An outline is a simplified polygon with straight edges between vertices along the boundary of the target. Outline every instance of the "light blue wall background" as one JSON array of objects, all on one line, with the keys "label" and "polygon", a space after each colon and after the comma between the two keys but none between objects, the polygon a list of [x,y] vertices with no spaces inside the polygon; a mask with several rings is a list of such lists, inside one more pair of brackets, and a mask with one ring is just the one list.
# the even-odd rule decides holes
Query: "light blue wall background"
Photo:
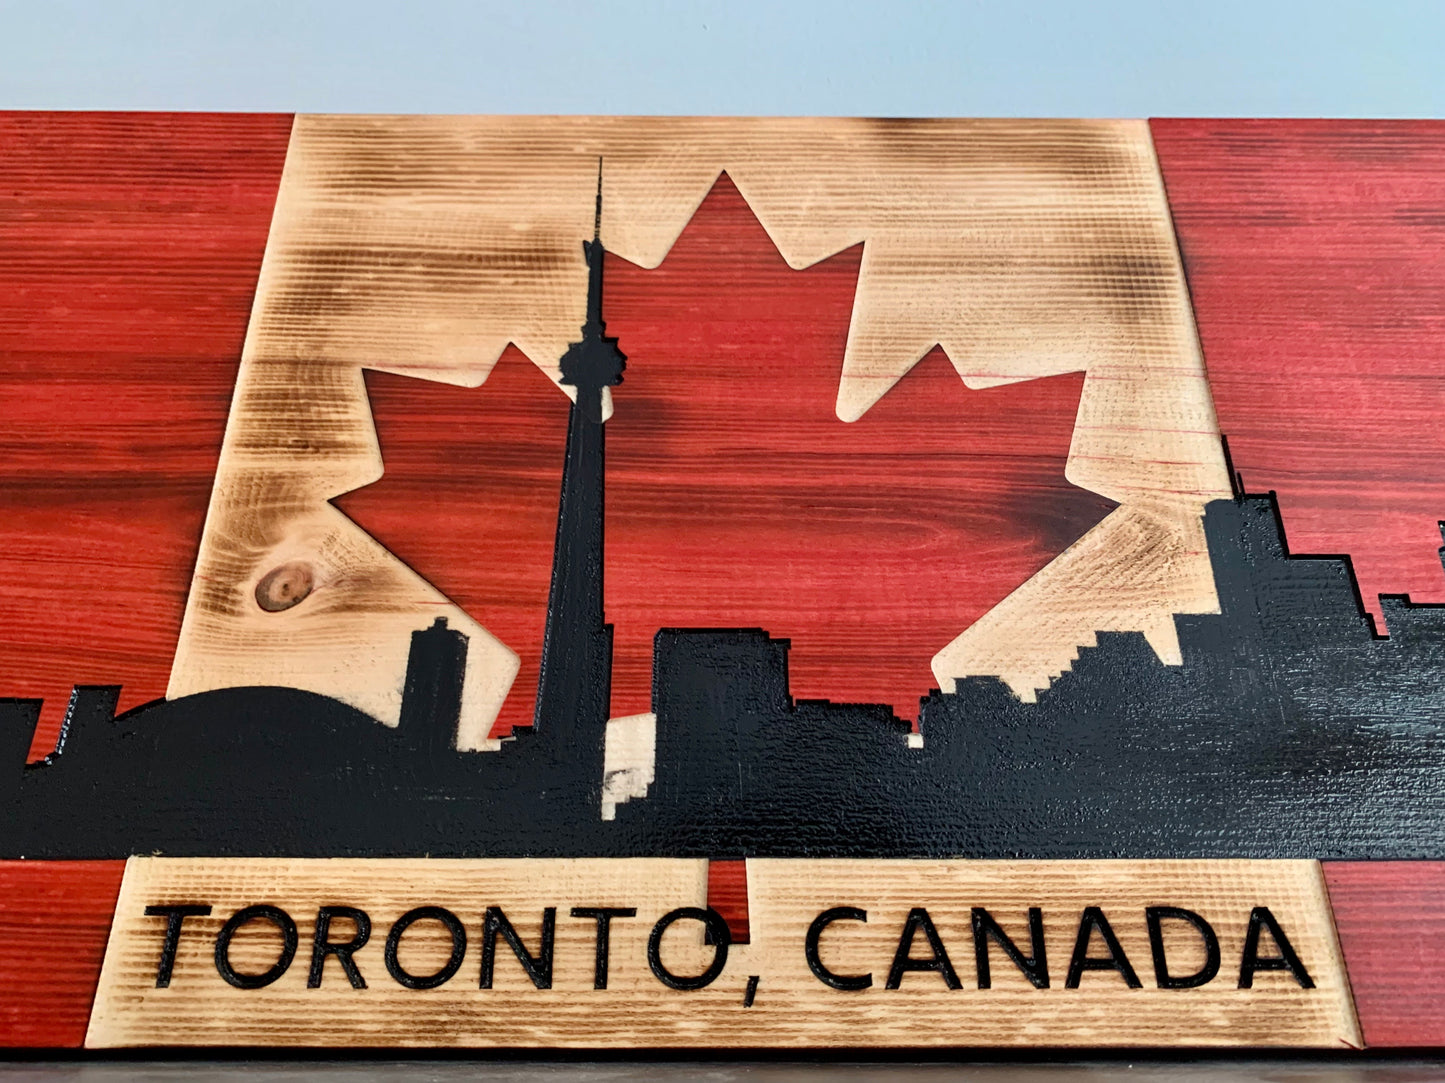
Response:
[{"label": "light blue wall background", "polygon": [[0,0],[0,108],[140,108],[338,111],[1140,116],[1145,115],[1445,116],[1445,0],[1364,3],[1207,0],[1096,3],[856,2],[852,0],[572,3],[550,0],[385,3],[377,0],[221,0],[77,2],[73,0]]}]

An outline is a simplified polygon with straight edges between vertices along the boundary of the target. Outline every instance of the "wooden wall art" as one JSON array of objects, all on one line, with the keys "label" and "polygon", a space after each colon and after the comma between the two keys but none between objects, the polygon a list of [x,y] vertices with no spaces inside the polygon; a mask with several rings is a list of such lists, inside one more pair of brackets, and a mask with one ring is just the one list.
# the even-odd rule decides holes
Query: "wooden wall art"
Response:
[{"label": "wooden wall art", "polygon": [[1445,1046],[1445,123],[410,117],[4,113],[0,125],[0,1044],[35,1047],[346,1046],[568,1047]]}]

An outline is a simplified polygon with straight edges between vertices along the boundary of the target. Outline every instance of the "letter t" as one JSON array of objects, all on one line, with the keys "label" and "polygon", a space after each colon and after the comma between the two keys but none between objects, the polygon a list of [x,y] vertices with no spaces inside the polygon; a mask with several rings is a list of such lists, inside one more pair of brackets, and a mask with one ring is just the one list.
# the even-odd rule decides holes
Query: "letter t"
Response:
[{"label": "letter t", "polygon": [[612,918],[630,918],[636,916],[636,909],[631,907],[622,908],[604,907],[573,907],[570,912],[573,918],[593,918],[596,922],[596,949],[594,975],[594,989],[606,989],[608,980],[610,940],[610,923]]},{"label": "letter t", "polygon": [[167,928],[157,971],[155,984],[158,989],[169,986],[184,919],[188,916],[208,916],[211,912],[211,906],[203,904],[177,904],[175,905],[147,906],[144,912],[146,916],[164,916],[168,918]]}]

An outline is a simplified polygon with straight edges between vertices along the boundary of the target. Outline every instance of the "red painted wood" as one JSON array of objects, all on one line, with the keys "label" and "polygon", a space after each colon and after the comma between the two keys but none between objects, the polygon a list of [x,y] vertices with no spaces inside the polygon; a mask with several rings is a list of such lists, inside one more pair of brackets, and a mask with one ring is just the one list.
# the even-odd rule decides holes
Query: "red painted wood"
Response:
[{"label": "red painted wood", "polygon": [[1323,866],[1335,922],[1365,1042],[1370,1047],[1445,1047],[1445,892],[1445,861],[1381,861],[1348,863],[1328,862]]},{"label": "red painted wood", "polygon": [[1298,553],[1350,553],[1367,603],[1380,626],[1378,593],[1409,593],[1415,601],[1445,602],[1439,521],[1445,518],[1445,241],[1445,122],[1156,120],[1151,125],[1185,264],[1221,428],[1247,490],[1277,490],[1291,547]]},{"label": "red painted wood", "polygon": [[31,757],[52,749],[72,683],[123,683],[121,710],[164,694],[290,130],[290,116],[0,113],[0,616],[0,695],[46,698]]},{"label": "red painted wood", "polygon": [[0,861],[0,1047],[80,1047],[83,1042],[125,865],[125,861]]},{"label": "red painted wood", "polygon": [[[1069,375],[980,392],[968,392],[939,351],[928,357],[858,423],[839,422],[833,410],[861,252],[856,248],[799,273],[788,267],[731,183],[723,177],[659,269],[648,271],[614,258],[607,263],[605,316],[630,361],[607,432],[606,614],[616,627],[612,703],[614,716],[651,710],[652,637],[660,627],[758,627],[791,640],[790,677],[797,697],[888,704],[908,719],[935,681],[928,663],[937,651],[1102,517],[1109,503],[1064,481],[1064,467],[1083,377]],[[523,668],[494,734],[530,721],[544,618],[565,425],[565,399],[511,354],[477,392],[387,376],[369,380],[386,477],[337,501],[344,511],[522,655]]]},{"label": "red painted wood", "polygon": [[746,860],[709,860],[708,865],[707,896],[707,906],[719,913],[727,923],[734,944],[745,944],[750,942],[750,928],[747,871]]}]

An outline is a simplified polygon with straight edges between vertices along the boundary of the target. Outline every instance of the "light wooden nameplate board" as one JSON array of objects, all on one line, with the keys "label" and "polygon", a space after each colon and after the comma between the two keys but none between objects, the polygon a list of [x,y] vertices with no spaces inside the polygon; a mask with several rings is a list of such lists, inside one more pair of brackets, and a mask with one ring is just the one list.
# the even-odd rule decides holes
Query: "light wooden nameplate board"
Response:
[{"label": "light wooden nameplate board", "polygon": [[[725,946],[704,943],[706,862],[679,860],[236,860],[133,858],[128,865],[86,1041],[93,1048],[160,1045],[704,1047],[1259,1045],[1359,1047],[1360,1039],[1318,865],[1307,861],[749,861],[750,944]],[[1159,972],[1147,909],[1188,910],[1206,924],[1156,910]],[[340,906],[364,911],[370,934],[356,951],[357,917],[336,915]],[[324,906],[323,943],[343,945],[343,957],[316,948],[317,915]],[[1014,963],[986,919],[991,917],[1024,960]],[[1030,908],[1036,909],[1046,958],[1032,941]],[[170,916],[183,906],[209,907],[209,914]],[[597,945],[605,923],[605,969]],[[1211,960],[1205,929],[1218,940]]]}]

